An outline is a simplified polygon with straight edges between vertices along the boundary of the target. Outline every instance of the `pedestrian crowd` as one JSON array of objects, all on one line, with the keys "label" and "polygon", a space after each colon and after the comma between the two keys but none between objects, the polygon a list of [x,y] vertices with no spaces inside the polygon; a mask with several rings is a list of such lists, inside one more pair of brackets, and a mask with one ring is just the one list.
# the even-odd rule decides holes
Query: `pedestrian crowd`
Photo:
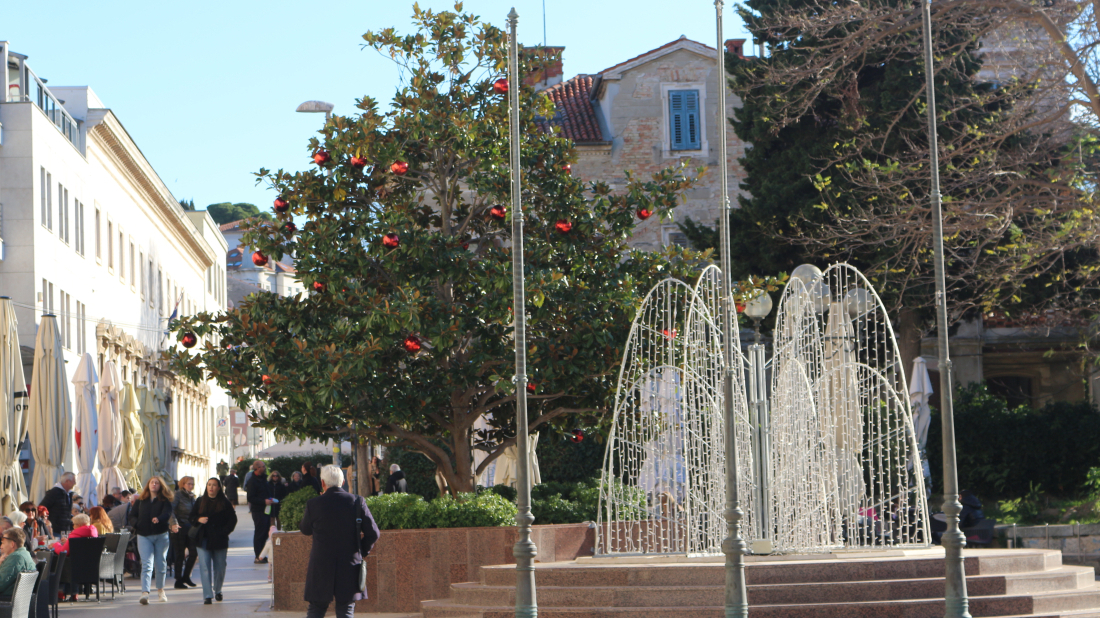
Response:
[{"label": "pedestrian crowd", "polygon": [[[10,601],[19,573],[35,569],[34,551],[46,548],[58,554],[69,551],[69,539],[97,537],[125,529],[135,535],[129,547],[117,549],[127,553],[127,570],[141,578],[140,604],[147,605],[154,594],[159,602],[167,602],[166,577],[171,564],[177,590],[199,586],[190,577],[198,564],[205,605],[222,600],[230,535],[238,524],[235,507],[243,497],[255,526],[253,548],[257,565],[269,563],[271,532],[280,528],[280,508],[285,497],[301,488],[313,487],[319,495],[307,502],[299,527],[303,535],[313,536],[305,594],[309,607],[308,618],[320,618],[334,601],[338,617],[351,617],[355,600],[366,598],[365,559],[380,534],[364,499],[347,491],[343,469],[331,464],[320,469],[307,462],[287,480],[277,471],[268,472],[265,462],[256,459],[242,481],[224,461],[217,465],[218,476],[210,478],[196,496],[194,477],[181,477],[174,490],[159,476],[150,477],[139,491],[115,487],[92,508],[85,508],[85,498],[73,492],[76,475],[66,472],[38,503],[23,502],[16,511],[0,517],[0,602]],[[394,464],[386,488],[387,492],[407,492],[403,472]],[[380,461],[374,457],[365,489],[372,495],[381,493],[378,472]],[[70,586],[62,592],[75,601],[78,590]]]}]

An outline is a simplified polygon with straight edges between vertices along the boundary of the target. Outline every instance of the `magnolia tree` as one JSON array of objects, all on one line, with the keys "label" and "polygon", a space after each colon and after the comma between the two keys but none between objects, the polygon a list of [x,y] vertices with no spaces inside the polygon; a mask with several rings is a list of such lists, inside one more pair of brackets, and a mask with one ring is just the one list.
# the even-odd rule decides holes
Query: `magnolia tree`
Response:
[{"label": "magnolia tree", "polygon": [[[320,438],[350,435],[414,449],[433,461],[453,492],[472,490],[475,476],[516,440],[510,237],[508,88],[520,88],[527,308],[530,424],[521,434],[551,425],[564,432],[597,422],[613,396],[620,355],[636,308],[651,286],[666,276],[690,277],[702,256],[675,249],[662,254],[633,251],[626,244],[638,219],[667,216],[691,181],[680,168],[664,170],[648,181],[634,180],[614,195],[602,182],[586,187],[570,173],[575,146],[552,130],[553,103],[529,87],[506,80],[506,33],[461,12],[413,11],[417,32],[403,36],[391,29],[365,34],[366,44],[398,62],[406,79],[386,112],[368,97],[359,101],[357,116],[334,116],[308,147],[313,166],[303,173],[261,170],[257,176],[275,189],[274,221],[252,220],[243,242],[257,249],[251,258],[259,265],[294,254],[299,277],[310,293],[293,297],[254,293],[225,315],[198,314],[174,325],[180,342],[203,345],[174,354],[173,366],[193,380],[213,378],[226,388],[256,424],[286,436]],[[521,62],[523,74],[536,69],[536,53]],[[488,455],[475,470],[473,450]]]}]

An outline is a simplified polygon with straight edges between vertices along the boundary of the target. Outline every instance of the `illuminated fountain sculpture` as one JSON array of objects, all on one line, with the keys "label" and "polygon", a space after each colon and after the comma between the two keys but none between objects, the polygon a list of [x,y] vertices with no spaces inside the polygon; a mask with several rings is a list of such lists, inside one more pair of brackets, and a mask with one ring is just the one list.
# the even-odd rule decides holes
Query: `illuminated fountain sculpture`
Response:
[{"label": "illuminated fountain sculpture", "polygon": [[[809,265],[796,270],[780,299],[773,340],[773,357],[766,365],[762,348],[755,349],[748,363],[733,331],[734,401],[745,537],[757,553],[810,553],[852,548],[925,547],[929,541],[927,508],[904,371],[886,310],[866,279],[853,267],[839,263],[823,272]],[[675,554],[717,555],[726,534],[722,373],[724,344],[718,327],[720,272],[713,266],[704,270],[694,287],[668,278],[649,292],[634,321],[623,360],[603,472],[597,534],[597,555]]]}]

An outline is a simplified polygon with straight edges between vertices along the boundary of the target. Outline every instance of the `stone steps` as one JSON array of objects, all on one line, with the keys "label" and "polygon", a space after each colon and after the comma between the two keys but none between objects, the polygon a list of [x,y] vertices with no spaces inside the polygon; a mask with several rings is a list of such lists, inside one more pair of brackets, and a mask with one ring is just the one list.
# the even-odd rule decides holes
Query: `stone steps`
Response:
[{"label": "stone steps", "polygon": [[[905,555],[854,555],[805,559],[799,557],[754,559],[746,567],[751,618],[938,618],[944,614],[943,556],[933,550]],[[535,565],[539,612],[541,618],[724,618],[724,566],[715,559],[588,559]],[[1052,550],[968,550],[965,555],[971,614],[975,617],[1058,618],[1100,618],[1100,588],[1091,567],[1062,566],[1060,553]],[[513,618],[516,580],[514,565],[481,567],[479,582],[453,584],[451,599],[422,602],[423,618]]]}]

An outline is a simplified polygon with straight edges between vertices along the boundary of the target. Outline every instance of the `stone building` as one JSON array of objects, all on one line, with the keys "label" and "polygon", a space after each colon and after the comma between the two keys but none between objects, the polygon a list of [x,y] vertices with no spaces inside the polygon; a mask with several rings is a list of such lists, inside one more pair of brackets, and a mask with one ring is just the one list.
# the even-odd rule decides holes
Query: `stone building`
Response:
[{"label": "stone building", "polygon": [[[218,459],[227,456],[228,441],[215,440],[216,410],[227,411],[228,395],[212,382],[195,385],[174,375],[160,357],[174,342],[166,333],[169,316],[223,311],[226,303],[225,271],[222,261],[227,246],[206,211],[184,212],[114,113],[87,87],[53,87],[35,74],[24,55],[12,51],[7,42],[0,42],[4,95],[0,113],[0,292],[15,302],[26,375],[29,381],[36,333],[42,314],[56,314],[67,366],[74,370],[85,352],[94,356],[100,374],[105,360],[115,361],[121,379],[150,394],[167,409],[171,458],[166,467],[172,475],[209,478]],[[64,469],[75,471],[74,455],[67,456]]]},{"label": "stone building", "polygon": [[[603,180],[614,189],[625,187],[627,169],[643,179],[668,166],[685,162],[692,174],[697,167],[704,167],[699,183],[683,195],[683,203],[673,210],[673,221],[662,221],[656,216],[638,224],[631,244],[640,249],[657,250],[670,244],[687,243],[674,222],[688,217],[708,225],[717,221],[721,207],[718,196],[717,101],[716,88],[725,81],[717,75],[715,48],[683,37],[591,75],[580,75],[545,88],[558,109],[550,124],[560,127],[562,135],[575,141],[579,158],[572,172],[584,181]],[[747,146],[729,129],[727,133],[728,181],[733,205],[743,172],[738,162]],[[727,90],[727,119],[740,104],[740,99]],[[742,54],[744,40],[727,40],[726,47],[734,53]],[[561,71],[560,62],[539,79],[544,83],[553,83],[554,74]]]}]

